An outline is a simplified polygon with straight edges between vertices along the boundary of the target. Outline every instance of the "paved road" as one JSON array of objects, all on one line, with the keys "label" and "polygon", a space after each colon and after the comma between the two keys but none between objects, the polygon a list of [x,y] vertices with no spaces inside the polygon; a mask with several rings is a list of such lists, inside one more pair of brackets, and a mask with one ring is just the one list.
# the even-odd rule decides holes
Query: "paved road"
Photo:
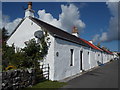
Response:
[{"label": "paved road", "polygon": [[118,88],[118,61],[112,61],[114,62],[107,63],[107,64],[96,69],[92,71],[86,73],[76,78],[69,81],[68,80],[68,85],[67,85],[62,88]]}]

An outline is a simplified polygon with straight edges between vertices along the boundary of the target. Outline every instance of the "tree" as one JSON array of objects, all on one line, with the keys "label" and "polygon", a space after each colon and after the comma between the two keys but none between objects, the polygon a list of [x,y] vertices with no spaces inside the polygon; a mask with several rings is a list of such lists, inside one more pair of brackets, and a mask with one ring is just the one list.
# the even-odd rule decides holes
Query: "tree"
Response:
[{"label": "tree", "polygon": [[21,50],[25,53],[24,54],[28,59],[27,60],[27,64],[25,66],[27,65],[27,67],[33,67],[35,70],[35,74],[34,72],[35,76],[35,81],[38,82],[39,82],[39,79],[43,76],[39,75],[43,72],[42,71],[41,69],[40,71],[39,64],[38,60],[40,60],[44,58],[46,56],[48,49],[47,45],[45,41],[45,37],[44,36],[41,38],[41,42],[39,43],[36,42],[35,39],[31,39],[26,45],[26,47]]},{"label": "tree", "polygon": [[30,66],[35,67],[38,62],[37,61],[40,57],[40,45],[37,43],[36,42],[34,39],[32,39],[28,42],[29,43],[25,45],[27,46],[23,48],[22,51],[23,51],[25,56],[29,59],[27,61],[28,63],[26,64],[29,68]]},{"label": "tree", "polygon": [[7,30],[3,27],[2,30],[2,40],[3,42],[7,40],[9,36],[9,34]]},{"label": "tree", "polygon": [[2,48],[2,61],[3,69],[8,66],[13,58],[13,56],[15,53],[15,49],[14,44],[11,46],[6,45],[6,43],[3,43]]},{"label": "tree", "polygon": [[37,43],[35,39],[31,39],[26,45],[27,46],[22,49],[23,53],[24,51],[25,58],[26,56],[29,60],[28,59],[29,65],[26,66],[31,66],[35,68],[38,68],[38,63],[39,65],[38,60],[44,59],[43,58],[46,56],[48,49],[47,45],[45,41],[45,37],[42,37],[41,42],[42,43]]},{"label": "tree", "polygon": [[26,43],[26,45],[23,49],[19,49],[19,50],[15,52],[15,49],[14,44],[11,46],[6,45],[6,42],[3,43],[2,48],[3,52],[2,54],[3,64],[4,68],[10,65],[13,65],[17,68],[30,68],[30,67],[34,68],[38,68],[39,65],[38,60],[40,60],[44,58],[47,54],[48,49],[47,45],[45,41],[45,37],[44,36],[41,38],[41,42],[39,43],[37,43],[35,39],[32,39],[27,42],[29,43]]}]

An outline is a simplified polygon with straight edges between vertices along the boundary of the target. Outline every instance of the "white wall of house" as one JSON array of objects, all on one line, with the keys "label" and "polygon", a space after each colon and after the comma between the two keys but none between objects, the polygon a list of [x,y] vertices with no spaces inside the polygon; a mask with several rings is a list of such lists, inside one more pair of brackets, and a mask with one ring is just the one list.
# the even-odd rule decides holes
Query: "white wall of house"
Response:
[{"label": "white wall of house", "polygon": [[43,62],[45,64],[49,64],[50,69],[49,70],[49,78],[50,80],[54,80],[54,55],[55,57],[54,51],[55,53],[54,48],[54,37],[53,36],[49,34],[50,35],[46,38],[50,38],[48,42],[50,42],[50,44],[48,48],[48,53],[44,59]]},{"label": "white wall of house", "polygon": [[[101,55],[99,56],[99,60],[98,59],[97,55],[102,53],[96,50],[92,49],[91,49],[87,47],[84,47],[80,45],[67,41],[59,39],[60,38],[55,38],[54,53],[54,80],[60,80],[76,74],[81,72],[80,67],[80,59],[81,59],[80,55],[80,51],[83,51],[82,62],[82,67],[84,71],[85,69],[85,71],[95,67],[98,66],[97,61],[100,61],[101,61]],[[73,49],[74,51],[74,59],[73,66],[70,66],[71,54],[70,49]],[[57,55],[58,53],[58,57]]]},{"label": "white wall of house", "polygon": [[98,62],[102,63],[102,56],[100,51],[97,51],[97,61],[100,61]]},{"label": "white wall of house", "polygon": [[103,53],[104,63],[105,63],[109,62],[107,60],[107,53]]},{"label": "white wall of house", "polygon": [[[73,43],[63,40],[59,39],[60,38],[55,38],[54,52],[55,50],[54,55],[55,55],[54,58],[55,62],[54,60],[54,80],[60,80],[76,74],[79,73],[80,73],[80,50],[82,50],[82,49],[81,45],[80,45]],[[73,66],[70,66],[71,58],[71,53],[70,49],[73,49]],[[58,56],[56,55],[58,52]]]},{"label": "white wall of house", "polygon": [[97,66],[97,61],[96,54],[96,50],[91,49],[91,53],[90,57],[92,58],[90,58],[91,64],[90,62],[91,68],[93,68]]},{"label": "white wall of house", "polygon": [[25,47],[25,46],[24,42],[29,41],[31,39],[36,38],[34,36],[34,32],[42,29],[35,23],[28,18],[26,18],[17,29],[9,39],[7,42],[7,43],[10,47],[14,42],[15,47],[17,47],[21,48]]},{"label": "white wall of house", "polygon": [[107,54],[107,62],[111,61],[110,60],[110,54]]},{"label": "white wall of house", "polygon": [[[83,50],[83,70],[85,70],[85,71],[90,69],[90,53],[91,55],[90,50],[88,47],[84,47]],[[88,54],[89,51],[89,56]]]}]

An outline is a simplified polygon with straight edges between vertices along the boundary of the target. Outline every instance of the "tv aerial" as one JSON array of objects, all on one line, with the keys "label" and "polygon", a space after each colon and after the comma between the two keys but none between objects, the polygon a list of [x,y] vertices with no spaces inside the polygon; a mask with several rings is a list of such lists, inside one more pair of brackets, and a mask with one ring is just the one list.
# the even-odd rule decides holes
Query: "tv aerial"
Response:
[{"label": "tv aerial", "polygon": [[39,30],[35,32],[34,35],[36,38],[41,39],[43,36],[43,31]]}]

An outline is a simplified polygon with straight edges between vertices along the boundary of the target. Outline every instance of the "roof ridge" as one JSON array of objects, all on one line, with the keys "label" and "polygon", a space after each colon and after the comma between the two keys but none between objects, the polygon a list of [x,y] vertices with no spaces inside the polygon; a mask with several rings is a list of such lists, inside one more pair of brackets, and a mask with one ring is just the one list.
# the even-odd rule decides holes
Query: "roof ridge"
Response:
[{"label": "roof ridge", "polygon": [[[34,18],[30,16],[28,17],[31,19],[33,18],[33,19],[36,19],[40,21],[49,25],[51,25],[53,27],[63,31],[62,32],[72,35],[72,36],[75,36],[69,33],[69,32],[64,31],[64,30],[52,25],[44,21],[34,17]],[[76,36],[75,37],[76,37]],[[78,37],[77,38],[78,38]]]},{"label": "roof ridge", "polygon": [[82,40],[89,44],[91,47],[100,51],[104,51],[93,44],[88,41],[84,39],[80,38]]}]

